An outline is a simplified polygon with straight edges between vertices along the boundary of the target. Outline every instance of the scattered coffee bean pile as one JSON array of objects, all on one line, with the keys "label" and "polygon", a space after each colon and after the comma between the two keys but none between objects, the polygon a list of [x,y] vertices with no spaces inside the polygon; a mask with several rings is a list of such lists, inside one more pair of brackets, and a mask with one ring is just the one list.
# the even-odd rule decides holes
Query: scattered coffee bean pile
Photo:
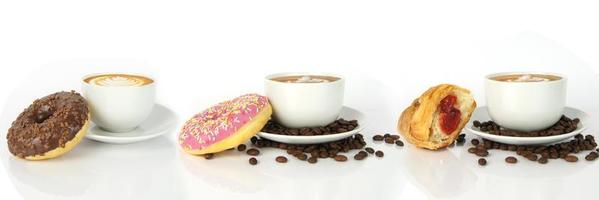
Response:
[{"label": "scattered coffee bean pile", "polygon": [[[258,165],[258,160],[256,157],[260,155],[260,148],[276,148],[284,150],[290,155],[301,161],[305,161],[312,164],[316,163],[320,159],[331,158],[338,162],[345,162],[350,159],[345,154],[350,153],[351,150],[360,150],[352,157],[356,160],[363,160],[370,155],[378,157],[384,157],[383,151],[374,149],[366,146],[367,144],[362,134],[357,134],[341,140],[326,143],[301,145],[299,144],[290,144],[282,143],[255,136],[250,139],[253,148],[248,147],[246,144],[240,144],[236,149],[241,152],[245,152],[247,155],[251,156],[248,161],[250,165]],[[275,134],[304,136],[336,134],[353,130],[358,126],[358,122],[354,120],[339,119],[325,127],[305,128],[296,129],[292,128],[286,128],[279,124],[273,121],[268,121],[262,131]],[[374,135],[373,141],[383,141],[388,144],[394,144],[400,147],[404,147],[404,142],[400,140],[400,135],[392,135],[387,133],[383,135]],[[276,156],[275,161],[279,163],[288,163],[288,158],[284,156]],[[204,158],[209,159],[213,158],[215,154],[204,154]],[[462,135],[459,140],[465,141]]]},{"label": "scattered coffee bean pile", "polygon": [[575,130],[580,122],[579,118],[571,119],[563,115],[562,116],[559,121],[552,126],[544,130],[528,132],[524,132],[506,129],[501,127],[493,121],[482,122],[478,121],[473,121],[473,126],[479,129],[484,132],[495,135],[511,136],[518,137],[529,137],[548,136],[559,135],[569,133]]},{"label": "scattered coffee bean pile", "polygon": [[[375,135],[372,137],[373,141],[383,141],[388,144],[394,144],[398,146],[404,146],[404,143],[400,140],[400,136],[398,135],[392,135],[388,133],[387,133],[383,135]],[[368,151],[368,148],[367,149]]]},{"label": "scattered coffee bean pile", "polygon": [[341,133],[353,130],[358,126],[357,120],[346,120],[341,118],[335,121],[328,125],[322,127],[304,128],[287,128],[277,123],[272,120],[269,120],[262,130],[262,132],[284,135],[301,136],[326,135]]},{"label": "scattered coffee bean pile", "polygon": [[[480,157],[486,157],[490,154],[488,150],[495,149],[516,152],[516,154],[528,160],[544,164],[548,163],[549,159],[563,159],[568,162],[577,162],[579,159],[575,154],[585,151],[592,151],[585,158],[585,160],[592,161],[599,157],[599,153],[593,150],[598,146],[593,136],[589,135],[584,136],[581,134],[577,134],[575,138],[567,142],[557,143],[558,144],[532,146],[526,145],[510,145],[483,139],[482,142],[477,139],[472,139],[471,142],[475,147],[468,148],[468,152],[476,155]],[[518,160],[512,156],[505,157],[505,162],[510,163],[517,163]],[[478,165],[486,165],[486,160],[482,161],[479,158]]]},{"label": "scattered coffee bean pile", "polygon": [[[255,136],[250,139],[252,145],[258,148],[276,148],[286,150],[287,154],[291,155],[301,161],[306,161],[309,163],[317,163],[318,159],[322,159],[331,158],[339,162],[346,162],[349,158],[342,153],[348,153],[352,150],[361,150],[353,156],[355,160],[362,160],[370,154],[374,154],[379,157],[382,157],[383,151],[376,151],[370,147],[366,147],[367,144],[364,140],[363,135],[359,134],[356,134],[345,139],[326,143],[301,145],[299,144],[287,144],[278,142]],[[259,150],[252,148],[246,151],[247,154],[254,156],[259,154]],[[287,158],[283,156],[278,156],[275,160],[280,163],[287,163]],[[244,144],[238,146],[238,149],[244,149],[246,148]],[[256,163],[258,161],[253,162],[251,159],[249,164]]]}]

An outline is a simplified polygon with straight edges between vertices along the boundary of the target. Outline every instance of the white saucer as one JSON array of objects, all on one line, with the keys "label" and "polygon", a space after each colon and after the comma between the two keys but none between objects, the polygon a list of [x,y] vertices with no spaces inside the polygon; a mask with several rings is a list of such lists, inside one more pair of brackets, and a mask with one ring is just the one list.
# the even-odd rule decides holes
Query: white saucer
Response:
[{"label": "white saucer", "polygon": [[566,107],[564,111],[564,115],[572,119],[575,118],[579,118],[580,122],[577,127],[577,129],[572,132],[566,134],[551,136],[529,137],[521,137],[505,136],[495,135],[480,131],[480,130],[472,125],[472,122],[475,120],[482,122],[491,120],[488,115],[486,107],[478,107],[474,112],[471,118],[471,120],[468,124],[466,129],[470,132],[483,138],[494,141],[507,144],[522,145],[534,145],[554,143],[563,140],[567,139],[576,135],[580,133],[586,129],[585,124],[589,121],[589,116],[584,112],[580,110],[570,107]]},{"label": "white saucer", "polygon": [[169,132],[174,128],[177,122],[177,116],[172,110],[162,105],[156,104],[150,116],[145,121],[132,131],[120,133],[115,133],[104,130],[92,123],[87,135],[85,136],[89,139],[101,142],[119,144],[124,144],[137,142],[147,140]]},{"label": "white saucer", "polygon": [[258,133],[258,136],[271,140],[284,143],[291,144],[312,144],[328,142],[340,140],[349,137],[363,129],[365,125],[365,115],[357,110],[344,106],[341,112],[339,117],[348,120],[358,120],[358,127],[350,131],[346,132],[328,135],[304,136],[294,136],[274,134],[262,132]]}]

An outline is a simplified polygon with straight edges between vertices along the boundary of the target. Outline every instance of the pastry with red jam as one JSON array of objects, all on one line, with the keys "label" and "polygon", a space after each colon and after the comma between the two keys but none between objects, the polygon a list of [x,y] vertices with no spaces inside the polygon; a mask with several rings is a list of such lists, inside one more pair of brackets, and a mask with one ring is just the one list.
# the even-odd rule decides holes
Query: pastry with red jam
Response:
[{"label": "pastry with red jam", "polygon": [[476,107],[476,103],[469,90],[450,84],[442,84],[429,89],[418,98],[407,108],[402,113],[398,123],[398,129],[409,142],[419,147],[434,150],[446,147],[455,141],[458,137],[462,129],[469,120],[473,111]]}]

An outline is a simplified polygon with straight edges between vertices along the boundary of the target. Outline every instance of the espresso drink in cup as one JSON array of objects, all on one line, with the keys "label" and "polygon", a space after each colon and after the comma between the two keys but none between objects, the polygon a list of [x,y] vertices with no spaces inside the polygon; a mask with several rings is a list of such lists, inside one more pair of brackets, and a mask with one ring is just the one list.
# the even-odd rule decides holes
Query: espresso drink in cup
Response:
[{"label": "espresso drink in cup", "polygon": [[335,75],[320,74],[300,73],[283,73],[270,75],[265,78],[265,92],[273,109],[273,117],[276,121],[289,128],[295,128],[324,126],[335,121],[338,117],[343,107],[344,87],[344,80],[341,76]]},{"label": "espresso drink in cup", "polygon": [[510,74],[506,75],[502,75],[490,78],[497,81],[512,82],[538,82],[561,80],[561,77],[553,75],[545,74]]},{"label": "espresso drink in cup", "polygon": [[487,108],[490,118],[502,127],[520,131],[534,131],[544,129],[549,127],[558,121],[562,115],[565,107],[566,91],[566,78],[562,75],[550,73],[533,73],[512,72],[508,73],[500,73],[488,75],[485,81],[485,88]]},{"label": "espresso drink in cup", "polygon": [[155,95],[155,81],[151,78],[141,75],[110,73],[105,74],[99,74],[89,75],[83,78],[83,93],[91,109],[92,121],[101,128],[111,132],[126,132],[136,128],[140,124],[148,117],[154,107]]},{"label": "espresso drink in cup", "polygon": [[290,76],[285,76],[277,77],[270,80],[272,80],[280,82],[291,83],[316,83],[331,82],[339,80],[341,78],[331,76],[327,76],[311,75],[313,76],[307,75],[294,75]]},{"label": "espresso drink in cup", "polygon": [[154,82],[152,79],[142,76],[137,75],[121,74],[99,74],[101,75],[96,75],[85,78],[85,82],[90,84],[102,86],[141,86],[150,84]]}]

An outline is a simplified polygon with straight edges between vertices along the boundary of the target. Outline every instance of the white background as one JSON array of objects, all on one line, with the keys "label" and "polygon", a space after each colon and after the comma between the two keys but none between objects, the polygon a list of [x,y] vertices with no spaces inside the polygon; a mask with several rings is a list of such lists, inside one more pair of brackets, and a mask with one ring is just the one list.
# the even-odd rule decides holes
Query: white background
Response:
[{"label": "white background", "polygon": [[[178,113],[182,120],[216,102],[249,92],[262,92],[262,77],[270,73],[290,71],[323,71],[347,75],[346,104],[365,112],[369,118],[366,135],[381,132],[394,132],[396,118],[407,104],[428,87],[445,81],[471,88],[480,105],[484,105],[482,78],[485,74],[501,71],[554,71],[570,76],[568,105],[587,111],[594,120],[599,116],[597,72],[599,64],[599,6],[592,2],[568,1],[567,5],[554,1],[439,1],[310,1],[128,1],[124,0],[84,1],[31,1],[0,1],[0,104],[2,108],[2,170],[0,174],[0,189],[3,199],[20,198],[14,183],[15,178],[7,168],[8,160],[12,160],[6,149],[5,132],[18,113],[35,98],[60,90],[79,89],[79,78],[88,73],[114,70],[147,73],[157,78],[159,85],[159,102],[169,106]],[[65,184],[82,181],[93,186],[72,188],[78,196],[56,195],[69,189],[56,186],[44,191],[44,187],[61,179],[44,183],[44,177],[27,176],[28,180],[41,183],[20,183],[19,191],[31,199],[67,198],[94,199],[106,195],[108,199],[167,198],[158,194],[173,194],[175,199],[222,198],[249,199],[273,197],[277,198],[314,199],[332,198],[423,199],[529,198],[534,199],[594,198],[595,182],[599,176],[597,164],[581,162],[574,165],[558,161],[542,166],[525,162],[509,167],[501,161],[506,154],[492,152],[488,166],[481,168],[476,165],[476,157],[463,153],[466,148],[437,152],[422,151],[409,146],[402,149],[373,144],[387,151],[384,159],[345,163],[323,162],[313,167],[295,161],[279,167],[271,161],[278,151],[266,152],[260,165],[250,168],[246,156],[234,155],[212,162],[182,155],[173,143],[176,132],[163,138],[129,146],[112,146],[85,141],[70,154],[81,156],[104,149],[111,155],[121,155],[104,169],[83,169],[76,166],[91,166],[76,161],[65,170],[50,168],[65,173]],[[139,179],[124,171],[153,166],[135,165],[137,157],[128,158],[132,152],[144,154],[145,145],[159,147],[170,153],[148,150],[155,158],[142,157],[143,164],[168,166],[157,171],[147,170],[159,179]],[[227,174],[234,180],[244,179],[236,176],[262,177],[264,173],[277,176],[233,185],[220,175]],[[98,181],[85,181],[86,177],[72,176],[78,170],[106,176]],[[592,124],[589,133],[596,135],[597,124]],[[323,182],[323,173],[334,177]],[[96,162],[92,156],[83,161]],[[180,167],[182,159],[187,171]],[[300,173],[304,178],[291,175]],[[251,191],[238,192],[239,188]]]}]

